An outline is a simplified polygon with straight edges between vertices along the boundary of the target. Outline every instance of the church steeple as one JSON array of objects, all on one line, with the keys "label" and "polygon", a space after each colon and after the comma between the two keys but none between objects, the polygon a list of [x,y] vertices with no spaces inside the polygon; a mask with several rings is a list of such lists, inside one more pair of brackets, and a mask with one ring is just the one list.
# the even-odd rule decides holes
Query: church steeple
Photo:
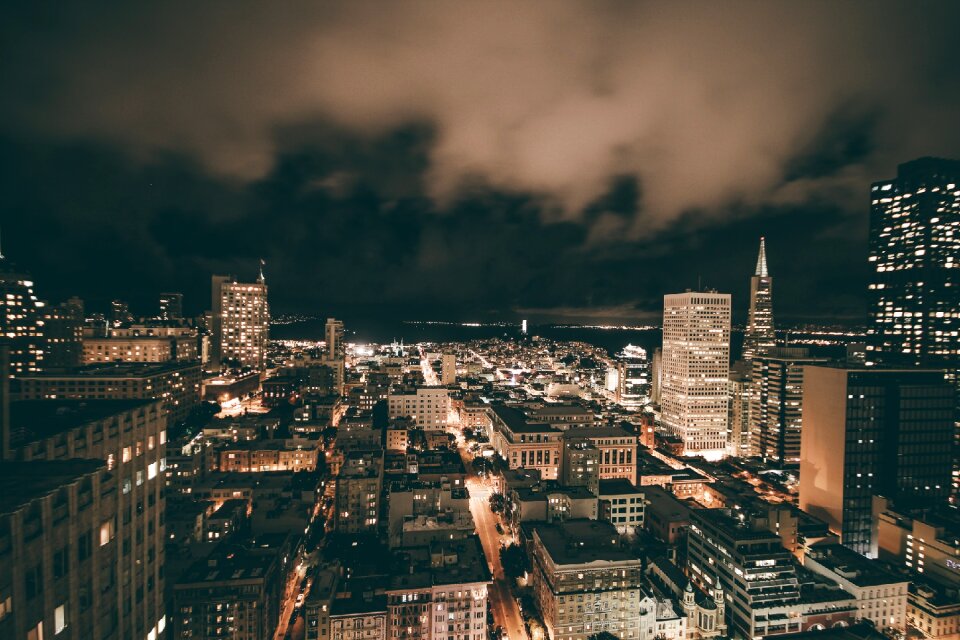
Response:
[{"label": "church steeple", "polygon": [[757,263],[755,271],[755,276],[767,277],[769,276],[765,251],[765,237],[760,237],[760,245]]}]

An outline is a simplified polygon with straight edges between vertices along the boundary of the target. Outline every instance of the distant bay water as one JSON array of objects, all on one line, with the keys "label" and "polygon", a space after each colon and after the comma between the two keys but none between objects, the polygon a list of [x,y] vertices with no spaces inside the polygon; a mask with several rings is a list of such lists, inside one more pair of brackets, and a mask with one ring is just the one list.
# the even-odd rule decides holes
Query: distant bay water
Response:
[{"label": "distant bay water", "polygon": [[[520,325],[478,324],[464,324],[441,322],[365,320],[344,320],[348,341],[358,343],[375,343],[382,344],[402,341],[408,344],[420,342],[464,342],[472,340],[499,338],[515,338],[520,336]],[[546,324],[528,326],[528,334],[558,341],[574,341],[588,343],[604,349],[612,355],[630,344],[642,347],[652,354],[653,349],[661,346],[662,334],[660,328],[599,328],[595,326]],[[313,319],[305,321],[271,326],[271,338],[280,339],[324,340],[325,319]],[[734,357],[739,357],[742,341],[742,332],[734,331],[732,337],[732,348]]]}]

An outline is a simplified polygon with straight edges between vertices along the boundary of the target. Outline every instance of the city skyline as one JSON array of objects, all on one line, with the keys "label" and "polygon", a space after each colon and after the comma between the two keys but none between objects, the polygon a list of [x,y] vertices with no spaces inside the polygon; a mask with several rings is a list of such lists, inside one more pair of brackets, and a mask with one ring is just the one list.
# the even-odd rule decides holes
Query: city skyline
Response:
[{"label": "city skyline", "polygon": [[[279,18],[252,4],[223,15],[208,9],[130,8],[124,12],[64,10],[63,19],[45,20],[42,8],[20,7],[2,25],[4,96],[0,112],[0,206],[5,254],[31,271],[48,299],[123,297],[140,309],[159,292],[182,291],[187,312],[201,312],[210,272],[252,279],[260,257],[269,265],[274,309],[348,316],[388,309],[414,319],[489,316],[657,316],[661,295],[703,284],[734,295],[734,321],[743,322],[749,254],[760,235],[768,238],[783,320],[836,317],[855,323],[866,317],[868,203],[863,187],[892,174],[899,163],[921,156],[957,156],[960,128],[954,124],[958,98],[948,78],[957,56],[948,25],[956,22],[956,4],[932,3],[919,13],[894,3],[824,8],[768,3],[695,13],[640,4],[559,5],[551,16],[536,4],[516,8],[511,30],[496,27],[510,5],[448,7],[432,12],[416,2],[407,13],[321,5],[338,17],[327,21],[324,10],[307,4]],[[156,26],[149,40],[130,37],[147,22]],[[382,19],[395,26],[386,37],[376,28]],[[789,247],[804,247],[801,257],[787,256]]]},{"label": "city skyline", "polygon": [[465,0],[114,3],[11,6],[0,24],[0,640],[960,640],[960,161],[958,2],[732,0],[728,2]]}]

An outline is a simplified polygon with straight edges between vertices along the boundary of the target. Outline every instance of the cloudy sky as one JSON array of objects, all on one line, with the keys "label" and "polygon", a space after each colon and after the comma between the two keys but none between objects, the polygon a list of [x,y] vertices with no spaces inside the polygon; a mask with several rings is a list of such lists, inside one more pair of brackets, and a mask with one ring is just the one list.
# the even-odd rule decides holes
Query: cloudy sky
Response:
[{"label": "cloudy sky", "polygon": [[396,314],[408,318],[494,317],[511,314],[646,319],[659,313],[663,294],[703,284],[730,292],[742,317],[759,236],[766,235],[779,317],[859,320],[863,312],[869,182],[893,176],[897,163],[924,155],[960,156],[960,41],[955,36],[960,4],[953,2],[455,2],[209,2],[24,4],[0,10],[0,211],[4,254],[32,272],[41,295],[55,301],[76,293],[97,305],[113,297],[127,298],[141,313],[151,313],[158,291],[182,290],[190,312],[206,308],[211,272],[254,277],[259,257],[265,258],[274,309],[339,314]]}]

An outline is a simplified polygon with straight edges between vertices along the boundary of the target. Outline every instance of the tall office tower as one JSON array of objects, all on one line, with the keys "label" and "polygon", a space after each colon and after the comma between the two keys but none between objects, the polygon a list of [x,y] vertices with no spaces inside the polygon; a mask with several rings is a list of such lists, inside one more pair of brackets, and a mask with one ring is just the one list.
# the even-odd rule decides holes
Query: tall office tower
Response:
[{"label": "tall office tower", "polygon": [[653,355],[651,360],[650,393],[651,402],[655,404],[659,404],[661,400],[662,378],[662,349],[658,347],[654,349]]},{"label": "tall office tower", "polygon": [[257,283],[240,283],[232,276],[212,276],[212,332],[214,343],[211,361],[213,370],[219,370],[226,361],[236,361],[241,365],[261,370],[265,368],[269,330],[270,315],[267,297],[268,289],[261,271]]},{"label": "tall office tower", "polygon": [[328,354],[330,358],[343,358],[345,354],[345,346],[343,342],[344,332],[344,325],[342,321],[332,318],[328,318],[325,327],[325,337]]},{"label": "tall office tower", "polygon": [[163,320],[171,320],[183,318],[182,304],[183,298],[183,293],[161,293],[159,299],[159,317]]},{"label": "tall office tower", "polygon": [[727,451],[728,455],[735,457],[746,457],[750,455],[750,436],[749,417],[750,395],[750,372],[749,363],[741,360],[732,365],[729,374],[729,392],[730,400],[728,418],[728,434]]},{"label": "tall office tower", "polygon": [[727,436],[731,303],[731,295],[708,291],[669,294],[664,297],[663,345],[661,371],[661,419],[666,428],[683,440],[683,454],[719,458],[726,454]]},{"label": "tall office tower", "polygon": [[775,337],[772,304],[772,296],[773,280],[768,271],[765,249],[765,240],[761,236],[759,253],[755,273],[751,278],[750,304],[748,322],[744,336],[743,359],[749,362],[757,355],[775,346]]},{"label": "tall office tower", "polygon": [[639,409],[648,401],[650,388],[649,379],[649,364],[647,358],[647,352],[641,347],[628,344],[617,356],[618,369],[616,398],[618,403],[627,408]]},{"label": "tall office tower", "polygon": [[41,316],[41,331],[43,339],[44,361],[44,370],[49,371],[74,368],[81,365],[83,360],[83,334],[84,320],[81,308],[69,302],[45,307]]},{"label": "tall office tower", "polygon": [[872,530],[872,501],[874,494],[890,498],[898,505],[925,506],[944,501],[949,494],[955,409],[953,385],[945,381],[941,370],[865,368],[836,365],[807,365],[804,370],[803,389],[799,507],[825,521],[847,547],[865,555],[871,554]]},{"label": "tall office tower", "polygon": [[752,455],[783,465],[797,465],[800,460],[804,366],[810,364],[825,363],[828,359],[809,356],[809,350],[805,348],[781,348],[773,348],[767,354],[757,354],[752,363],[750,409],[750,426]]},{"label": "tall office tower", "polygon": [[451,385],[456,383],[457,371],[457,366],[456,355],[452,353],[444,353],[441,357],[441,385],[446,386]]},{"label": "tall office tower", "polygon": [[[922,158],[899,165],[896,179],[874,183],[871,188],[871,207],[868,257],[873,275],[868,288],[871,303],[868,330],[867,360],[909,364],[946,369],[948,377],[960,388],[960,161],[935,158]],[[953,490],[956,498],[960,493],[960,457],[953,462]],[[960,456],[960,428],[959,424],[954,447]]]},{"label": "tall office tower", "polygon": [[0,336],[6,338],[9,348],[10,375],[14,377],[24,374],[39,372],[43,366],[43,338],[41,332],[41,315],[44,304],[35,297],[30,276],[19,271],[10,261],[0,254]]},{"label": "tall office tower", "polygon": [[112,327],[119,327],[132,322],[133,321],[133,317],[129,310],[129,306],[127,302],[119,300],[112,300],[110,308],[110,323]]}]

